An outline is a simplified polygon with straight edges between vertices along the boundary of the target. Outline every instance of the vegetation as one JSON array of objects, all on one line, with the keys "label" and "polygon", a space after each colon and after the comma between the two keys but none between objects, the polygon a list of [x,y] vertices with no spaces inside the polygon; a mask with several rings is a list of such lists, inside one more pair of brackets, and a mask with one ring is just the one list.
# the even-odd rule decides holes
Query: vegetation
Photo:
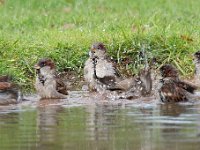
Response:
[{"label": "vegetation", "polygon": [[199,10],[200,1],[196,0],[176,0],[172,1],[168,0],[156,0],[152,1],[148,0],[93,0],[47,0],[43,1],[35,0],[0,0],[0,74],[10,74],[14,76],[16,81],[27,89],[32,89],[33,81],[35,75],[33,66],[39,58],[48,57],[52,58],[57,62],[58,70],[61,71],[67,68],[76,70],[78,74],[82,74],[82,68],[87,57],[88,49],[93,42],[97,41],[101,41],[105,43],[111,56],[119,61],[125,58],[130,58],[133,62],[127,67],[135,72],[135,67],[138,61],[138,54],[143,48],[148,54],[148,58],[156,57],[160,65],[169,62],[175,64],[185,78],[193,74],[192,53],[199,49],[200,23],[200,8]]}]

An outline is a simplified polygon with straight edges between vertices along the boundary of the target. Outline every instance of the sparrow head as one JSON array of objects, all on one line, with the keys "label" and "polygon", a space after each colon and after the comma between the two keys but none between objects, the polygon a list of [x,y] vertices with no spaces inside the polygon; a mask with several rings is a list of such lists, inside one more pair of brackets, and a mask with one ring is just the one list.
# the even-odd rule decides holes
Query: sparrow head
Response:
[{"label": "sparrow head", "polygon": [[104,44],[99,42],[98,43],[94,43],[91,47],[90,52],[90,56],[91,58],[98,57],[104,57],[106,53],[106,49]]},{"label": "sparrow head", "polygon": [[34,68],[36,69],[37,73],[43,72],[47,72],[48,73],[50,71],[55,70],[55,64],[51,59],[45,58],[44,59],[40,59],[37,64],[35,64]]},{"label": "sparrow head", "polygon": [[177,69],[173,66],[169,64],[166,64],[164,65],[160,68],[160,71],[161,75],[164,79],[166,77],[170,77],[177,78],[178,77],[178,73]]},{"label": "sparrow head", "polygon": [[194,59],[193,59],[195,63],[200,63],[200,50],[194,53]]}]

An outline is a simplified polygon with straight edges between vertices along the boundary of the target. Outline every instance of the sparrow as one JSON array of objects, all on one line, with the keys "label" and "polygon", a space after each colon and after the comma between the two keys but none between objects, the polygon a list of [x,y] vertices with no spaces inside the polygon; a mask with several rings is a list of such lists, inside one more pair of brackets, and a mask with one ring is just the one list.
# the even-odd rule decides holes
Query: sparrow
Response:
[{"label": "sparrow", "polygon": [[35,88],[41,99],[56,99],[67,98],[68,92],[67,93],[67,88],[64,82],[57,76],[56,72],[56,68],[55,64],[51,59],[46,58],[39,60],[39,61],[34,67],[36,71],[36,75]]},{"label": "sparrow", "polygon": [[131,99],[133,99],[143,97],[149,96],[151,94],[152,88],[151,70],[151,68],[144,68],[139,71],[138,75],[134,76],[135,77],[125,79],[117,83],[116,84],[115,89],[117,89],[123,92],[123,97],[120,98]]},{"label": "sparrow", "polygon": [[8,76],[0,76],[0,105],[16,104],[22,101],[23,97],[20,90],[16,84],[12,83],[11,78]]},{"label": "sparrow", "polygon": [[120,97],[121,98],[132,99],[141,96],[145,96],[151,93],[152,87],[151,72],[151,68],[142,69],[137,76],[135,76],[123,79],[117,71],[115,63],[112,62],[107,55],[105,45],[102,43],[96,43],[91,46],[91,48],[89,54],[89,58],[86,62],[84,68],[84,76],[85,80],[88,84],[91,91],[95,91],[102,90],[116,91],[122,95],[124,96]]},{"label": "sparrow", "polygon": [[194,53],[194,57],[193,61],[195,65],[195,75],[194,78],[195,76],[195,81],[199,82],[197,83],[200,84],[200,51],[198,51]]},{"label": "sparrow", "polygon": [[84,71],[84,78],[88,85],[90,91],[96,91],[101,89],[105,90],[109,90],[110,87],[114,87],[116,83],[116,82],[120,81],[120,76],[118,72],[117,71],[116,66],[112,61],[107,55],[107,50],[104,44],[99,42],[100,43],[94,43],[91,47],[90,51],[89,52],[89,59],[85,62]]},{"label": "sparrow", "polygon": [[162,77],[161,81],[160,79],[161,86],[158,92],[159,92],[160,100],[163,102],[185,102],[189,100],[191,94],[194,94],[194,92],[197,88],[197,86],[191,84],[186,82],[179,79],[179,75],[177,69],[173,66],[170,64],[165,64],[160,68],[160,72]]},{"label": "sparrow", "polygon": [[[147,54],[143,48],[142,51],[139,52],[139,56],[137,57],[141,58],[139,60],[140,64],[143,64],[144,66],[144,68],[139,70],[139,73],[135,76],[132,79],[132,87],[127,90],[126,91],[126,95],[127,99],[131,99],[143,97],[150,96],[152,93],[153,82],[152,79],[152,69],[154,65],[155,67],[155,62],[156,62],[155,58],[154,58],[149,61],[148,62],[148,58]],[[126,85],[128,85],[127,83]]]}]

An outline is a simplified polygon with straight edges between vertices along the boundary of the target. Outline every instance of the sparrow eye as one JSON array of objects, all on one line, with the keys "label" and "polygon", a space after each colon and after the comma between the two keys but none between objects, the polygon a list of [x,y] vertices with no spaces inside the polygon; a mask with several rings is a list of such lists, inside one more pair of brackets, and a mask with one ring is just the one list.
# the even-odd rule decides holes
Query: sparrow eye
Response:
[{"label": "sparrow eye", "polygon": [[45,66],[45,62],[42,62],[41,65],[43,68]]}]

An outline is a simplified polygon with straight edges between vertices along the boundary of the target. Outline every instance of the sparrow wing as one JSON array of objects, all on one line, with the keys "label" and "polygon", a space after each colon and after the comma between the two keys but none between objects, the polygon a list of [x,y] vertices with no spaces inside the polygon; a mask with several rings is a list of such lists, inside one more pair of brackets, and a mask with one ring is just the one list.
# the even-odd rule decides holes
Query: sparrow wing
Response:
[{"label": "sparrow wing", "polygon": [[161,101],[166,102],[175,102],[186,101],[188,100],[186,96],[186,91],[182,88],[174,81],[167,81],[165,82],[164,82],[160,90],[160,93]]},{"label": "sparrow wing", "polygon": [[121,77],[121,75],[118,69],[117,68],[117,64],[116,60],[109,58],[111,57],[106,56],[106,60],[111,63],[112,63],[113,69],[114,67],[116,77]]},{"label": "sparrow wing", "polygon": [[110,90],[117,90],[126,91],[130,90],[134,85],[135,87],[136,81],[134,77],[130,78],[128,78],[120,81],[116,83],[114,87],[110,87],[109,91]]},{"label": "sparrow wing", "polygon": [[193,94],[195,90],[199,89],[198,88],[197,86],[190,83],[188,83],[184,81],[179,81],[178,84],[178,86],[182,88],[190,93],[192,93]]},{"label": "sparrow wing", "polygon": [[0,90],[6,90],[12,87],[12,84],[8,82],[0,82]]},{"label": "sparrow wing", "polygon": [[[111,63],[107,61],[109,60],[105,59],[99,62],[98,59],[99,58],[94,58],[93,61],[94,72],[93,77],[97,82],[103,85],[107,88],[112,87],[115,85],[116,81],[117,77],[116,79],[115,71],[112,63]],[[97,66],[97,61],[99,65],[98,64],[98,69]],[[97,72],[97,68],[98,70],[98,75]],[[103,71],[102,69],[103,67]]]},{"label": "sparrow wing", "polygon": [[95,77],[97,81],[106,86],[111,87],[115,85],[116,80],[114,76],[104,76],[103,78]]},{"label": "sparrow wing", "polygon": [[60,93],[66,95],[68,95],[67,88],[64,82],[62,82],[64,81],[59,78],[56,78],[56,90]]}]

